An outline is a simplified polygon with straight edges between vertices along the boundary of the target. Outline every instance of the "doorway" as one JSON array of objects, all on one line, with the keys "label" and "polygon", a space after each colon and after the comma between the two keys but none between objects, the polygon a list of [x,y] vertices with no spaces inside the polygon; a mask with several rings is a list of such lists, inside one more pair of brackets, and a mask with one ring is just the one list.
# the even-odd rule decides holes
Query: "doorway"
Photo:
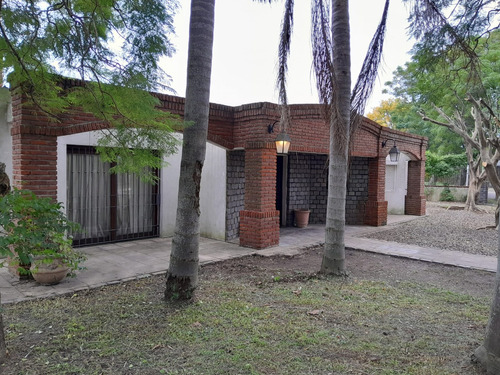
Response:
[{"label": "doorway", "polygon": [[286,227],[287,223],[288,199],[288,155],[278,155],[277,158],[276,190],[276,210],[280,211],[280,227]]}]

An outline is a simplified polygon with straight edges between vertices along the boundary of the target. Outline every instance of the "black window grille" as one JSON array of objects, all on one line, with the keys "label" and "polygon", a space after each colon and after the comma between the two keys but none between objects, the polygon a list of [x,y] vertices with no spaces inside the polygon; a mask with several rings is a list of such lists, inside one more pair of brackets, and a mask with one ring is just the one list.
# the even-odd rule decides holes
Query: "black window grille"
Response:
[{"label": "black window grille", "polygon": [[[93,147],[68,145],[67,150],[67,213],[68,219],[81,224],[82,232],[72,234],[74,246],[94,245],[104,243],[147,238],[159,236],[159,182],[155,184],[145,183],[137,176],[133,174],[113,174],[109,172],[112,164],[103,162]],[[159,170],[155,169],[154,173],[159,177]]]}]

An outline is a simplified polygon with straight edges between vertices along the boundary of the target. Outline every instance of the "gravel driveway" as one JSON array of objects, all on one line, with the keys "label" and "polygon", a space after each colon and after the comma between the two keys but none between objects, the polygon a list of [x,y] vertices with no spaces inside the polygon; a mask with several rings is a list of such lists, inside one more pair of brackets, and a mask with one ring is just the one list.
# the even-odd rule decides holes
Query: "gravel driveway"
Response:
[{"label": "gravel driveway", "polygon": [[465,206],[460,203],[436,202],[427,202],[427,216],[408,222],[397,224],[389,227],[385,230],[367,235],[364,237],[396,242],[416,245],[424,247],[432,247],[475,254],[497,256],[498,232],[494,229],[477,229],[482,227],[491,226],[495,224],[494,215],[495,207],[489,206],[478,206],[485,212],[471,212],[463,210],[449,209],[449,207],[455,208]]}]

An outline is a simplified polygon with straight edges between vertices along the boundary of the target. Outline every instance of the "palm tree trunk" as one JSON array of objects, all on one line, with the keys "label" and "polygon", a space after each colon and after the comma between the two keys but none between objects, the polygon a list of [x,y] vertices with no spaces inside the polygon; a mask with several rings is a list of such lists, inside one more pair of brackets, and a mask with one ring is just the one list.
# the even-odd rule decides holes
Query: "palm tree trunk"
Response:
[{"label": "palm tree trunk", "polygon": [[186,94],[184,118],[187,125],[184,131],[176,222],[169,267],[166,277],[165,299],[190,299],[198,284],[199,248],[200,187],[202,170],[205,158],[206,144],[208,128],[209,102],[214,24],[214,14],[215,0],[191,0],[191,7]]},{"label": "palm tree trunk", "polygon": [[330,123],[329,183],[328,188],[327,216],[326,221],[324,254],[321,266],[320,272],[328,274],[341,275],[345,274],[345,245],[344,241],[345,223],[345,211],[349,142],[351,81],[350,62],[350,36],[348,0],[332,0],[332,36],[335,91],[333,99],[332,117]]}]

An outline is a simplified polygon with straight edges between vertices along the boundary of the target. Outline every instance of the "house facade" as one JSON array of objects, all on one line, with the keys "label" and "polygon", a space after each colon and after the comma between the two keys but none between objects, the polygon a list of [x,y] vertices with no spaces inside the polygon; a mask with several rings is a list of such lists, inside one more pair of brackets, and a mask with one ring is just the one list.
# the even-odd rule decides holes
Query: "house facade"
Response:
[{"label": "house facade", "polygon": [[[292,126],[287,131],[292,140],[288,156],[277,155],[274,140],[279,132],[279,106],[265,102],[232,107],[211,103],[206,160],[202,176],[201,199],[201,236],[229,241],[239,238],[241,246],[263,249],[279,244],[279,226],[294,226],[294,209],[310,209],[310,223],[324,223],[326,218],[329,131],[318,105],[291,105]],[[109,175],[109,166],[101,162],[94,149],[101,132],[107,125],[90,114],[73,109],[65,113],[63,121],[55,123],[26,105],[21,95],[0,89],[0,161],[5,162],[13,186],[29,189],[39,195],[52,197],[63,203],[69,218],[80,223],[86,231],[77,239],[82,245],[158,236],[171,236],[174,230],[180,163],[180,152],[167,158],[169,166],[157,172],[161,182],[156,186],[145,184],[132,175]],[[346,224],[382,226],[386,224],[388,213],[425,215],[424,183],[426,139],[383,127],[365,117],[356,132],[351,150],[346,211]],[[164,110],[183,116],[184,99],[170,95],[156,94]],[[390,147],[382,147],[382,141],[393,140],[401,152],[399,163],[390,163],[387,157]],[[273,124],[275,132],[269,133],[269,126]]]}]

